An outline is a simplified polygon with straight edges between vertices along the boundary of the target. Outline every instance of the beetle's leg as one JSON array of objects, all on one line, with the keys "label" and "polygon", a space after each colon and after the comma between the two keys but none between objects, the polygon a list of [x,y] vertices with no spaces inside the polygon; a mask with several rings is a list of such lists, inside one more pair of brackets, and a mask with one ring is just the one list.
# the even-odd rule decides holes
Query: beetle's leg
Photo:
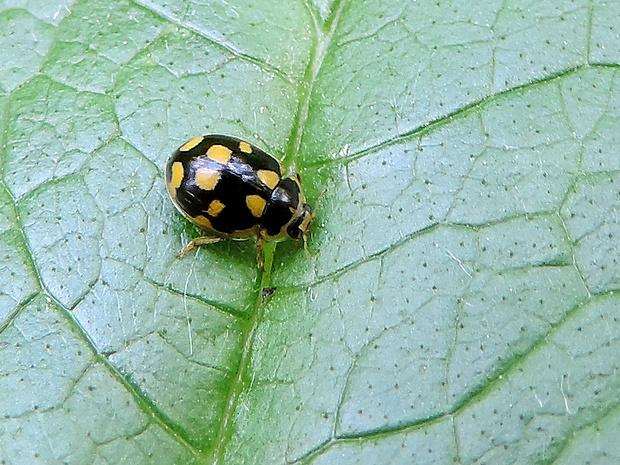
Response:
[{"label": "beetle's leg", "polygon": [[312,260],[313,258],[312,254],[309,252],[308,245],[308,240],[307,233],[304,233],[302,238],[304,251],[306,255],[309,260]]},{"label": "beetle's leg", "polygon": [[219,242],[223,238],[214,236],[202,236],[194,239],[185,247],[180,251],[178,255],[181,256],[185,255],[186,253],[190,251],[196,246],[214,243]]},{"label": "beetle's leg", "polygon": [[258,260],[258,267],[262,270],[264,271],[264,259],[263,246],[265,239],[262,231],[259,231],[257,235],[257,243],[256,241]]}]

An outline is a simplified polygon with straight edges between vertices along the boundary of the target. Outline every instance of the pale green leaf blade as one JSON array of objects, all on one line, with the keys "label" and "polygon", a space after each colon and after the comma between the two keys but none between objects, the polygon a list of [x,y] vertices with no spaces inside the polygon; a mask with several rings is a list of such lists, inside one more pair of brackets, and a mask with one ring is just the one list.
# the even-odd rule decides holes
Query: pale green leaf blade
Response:
[{"label": "pale green leaf blade", "polygon": [[[288,463],[599,463],[617,456],[614,438],[618,433],[618,290],[620,286],[618,121],[620,117],[618,5],[605,1],[493,2],[478,6],[465,2],[240,2],[97,2],[90,0],[52,4],[36,1],[7,1],[0,9],[0,45],[6,56],[0,68],[0,161],[0,391],[0,459],[5,463],[283,464]],[[267,272],[257,270],[253,242],[223,241],[178,258],[179,249],[200,232],[175,212],[164,188],[162,170],[168,155],[185,140],[205,132],[244,136],[300,172],[310,205],[319,204],[310,243],[311,260],[291,241],[266,247]]]}]

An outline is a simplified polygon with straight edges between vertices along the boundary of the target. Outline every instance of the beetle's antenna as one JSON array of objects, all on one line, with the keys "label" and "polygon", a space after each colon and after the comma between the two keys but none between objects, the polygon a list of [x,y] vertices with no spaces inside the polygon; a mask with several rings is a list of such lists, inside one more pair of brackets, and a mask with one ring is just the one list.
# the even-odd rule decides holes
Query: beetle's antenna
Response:
[{"label": "beetle's antenna", "polygon": [[318,197],[315,203],[315,206],[313,212],[312,218],[314,218],[316,215],[316,211],[318,210],[320,201],[323,199],[327,192],[327,189],[326,189],[322,191],[322,192]]},{"label": "beetle's antenna", "polygon": [[[302,237],[304,250],[306,255],[308,259],[314,259],[313,255],[309,252],[308,247],[308,234],[309,236],[308,228],[304,228],[303,231]],[[315,218],[317,214],[318,207],[321,200],[327,192],[326,188],[319,196],[315,202],[315,206],[310,216],[311,220]]]}]

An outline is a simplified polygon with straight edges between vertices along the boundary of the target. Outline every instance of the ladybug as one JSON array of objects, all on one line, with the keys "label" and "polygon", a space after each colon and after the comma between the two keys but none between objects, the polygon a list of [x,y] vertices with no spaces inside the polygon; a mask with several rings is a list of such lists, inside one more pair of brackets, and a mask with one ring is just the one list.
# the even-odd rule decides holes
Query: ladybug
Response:
[{"label": "ladybug", "polygon": [[258,260],[259,268],[264,266],[262,247],[264,241],[278,241],[289,237],[302,241],[307,254],[307,239],[314,214],[313,210],[306,202],[301,188],[299,175],[285,176],[285,172],[277,159],[255,146],[243,140],[228,135],[207,135],[194,138],[182,145],[171,155],[165,167],[166,185],[172,201],[180,213],[208,234],[194,239],[180,252],[181,256],[190,251],[194,246],[217,242],[223,239],[245,240],[253,236],[257,237]]}]

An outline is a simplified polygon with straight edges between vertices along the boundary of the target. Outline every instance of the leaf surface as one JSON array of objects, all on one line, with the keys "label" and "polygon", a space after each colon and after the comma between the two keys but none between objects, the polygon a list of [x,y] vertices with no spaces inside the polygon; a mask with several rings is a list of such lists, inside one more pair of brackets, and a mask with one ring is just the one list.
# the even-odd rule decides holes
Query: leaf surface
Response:
[{"label": "leaf surface", "polygon": [[[620,6],[608,1],[492,2],[369,1],[197,2],[146,0],[108,3],[84,0],[53,3],[34,1],[5,2],[0,11],[0,148],[0,392],[0,458],[2,463],[153,464],[600,463],[618,456],[619,411],[620,271],[620,159],[617,155],[620,116]],[[200,232],[175,212],[164,187],[163,168],[168,157],[183,141],[208,132],[240,136],[267,150],[301,175],[309,203],[318,206],[310,242],[311,260],[291,241],[266,246],[267,271],[257,271],[253,242],[222,241],[178,258],[177,252]]]}]

